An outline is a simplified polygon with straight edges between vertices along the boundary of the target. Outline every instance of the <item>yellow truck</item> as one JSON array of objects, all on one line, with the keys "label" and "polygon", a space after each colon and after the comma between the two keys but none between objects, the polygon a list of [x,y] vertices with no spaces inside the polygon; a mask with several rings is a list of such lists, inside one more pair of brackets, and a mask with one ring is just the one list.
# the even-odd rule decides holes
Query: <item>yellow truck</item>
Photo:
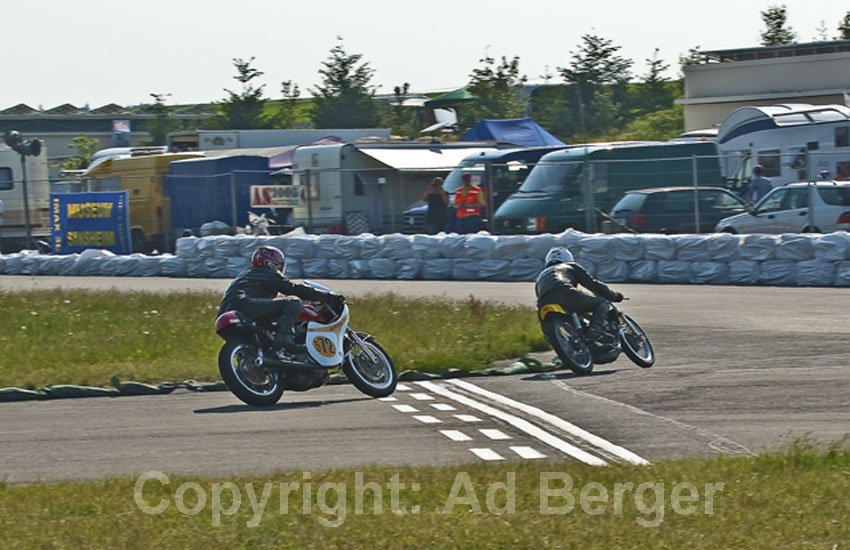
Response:
[{"label": "yellow truck", "polygon": [[124,190],[128,191],[131,235],[134,252],[150,252],[155,249],[161,252],[171,250],[176,236],[171,234],[170,200],[164,191],[164,184],[171,161],[203,157],[204,153],[196,152],[185,153],[138,154],[134,156],[105,159],[90,166],[81,176],[85,189],[91,191],[107,191]]}]

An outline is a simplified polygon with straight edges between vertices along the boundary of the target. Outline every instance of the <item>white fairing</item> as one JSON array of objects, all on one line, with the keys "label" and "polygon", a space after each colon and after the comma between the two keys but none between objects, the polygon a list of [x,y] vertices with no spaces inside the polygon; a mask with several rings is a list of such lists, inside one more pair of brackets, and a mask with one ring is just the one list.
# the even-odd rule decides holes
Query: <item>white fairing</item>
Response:
[{"label": "white fairing", "polygon": [[320,365],[326,367],[333,367],[341,364],[343,359],[343,343],[350,318],[348,305],[344,305],[342,313],[336,320],[329,324],[310,321],[308,325],[306,344],[309,355]]}]

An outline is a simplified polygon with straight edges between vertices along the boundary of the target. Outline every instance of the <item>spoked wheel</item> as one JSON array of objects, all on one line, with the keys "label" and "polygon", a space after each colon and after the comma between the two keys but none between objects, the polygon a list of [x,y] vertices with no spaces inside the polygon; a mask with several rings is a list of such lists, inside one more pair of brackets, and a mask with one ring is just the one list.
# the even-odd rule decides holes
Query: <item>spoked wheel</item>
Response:
[{"label": "spoked wheel", "polygon": [[651,367],[654,363],[655,357],[650,341],[638,324],[630,317],[624,313],[620,313],[619,324],[619,335],[623,346],[623,350],[630,359],[637,365],[643,368]]},{"label": "spoked wheel", "polygon": [[593,360],[590,350],[584,341],[580,332],[564,317],[560,315],[549,315],[543,323],[543,331],[558,356],[564,364],[577,374],[589,374],[593,368]]},{"label": "spoked wheel", "polygon": [[346,355],[343,362],[343,371],[351,383],[364,394],[374,397],[386,397],[394,392],[397,382],[397,373],[390,357],[377,343],[372,340],[361,339],[362,345],[352,341],[352,348]]},{"label": "spoked wheel", "polygon": [[257,348],[244,342],[230,341],[221,348],[219,355],[219,370],[222,377],[231,392],[243,402],[256,407],[266,407],[271,406],[278,402],[284,391],[282,376],[276,371],[256,366]]}]

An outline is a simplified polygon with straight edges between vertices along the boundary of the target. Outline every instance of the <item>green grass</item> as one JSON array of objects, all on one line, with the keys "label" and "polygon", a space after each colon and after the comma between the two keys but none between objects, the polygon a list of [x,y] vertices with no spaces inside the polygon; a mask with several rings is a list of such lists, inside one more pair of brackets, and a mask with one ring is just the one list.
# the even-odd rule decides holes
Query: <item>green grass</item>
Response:
[{"label": "green grass", "polygon": [[[361,507],[356,502],[357,471],[335,470],[310,474],[310,491],[301,486],[291,492],[287,504],[281,508],[280,483],[306,482],[304,472],[282,472],[262,477],[206,478],[171,476],[167,485],[151,479],[143,485],[143,504],[153,508],[164,498],[170,505],[161,514],[143,514],[134,500],[135,477],[92,482],[0,486],[0,546],[5,548],[346,548],[569,549],[654,548],[842,549],[850,543],[850,451],[837,445],[824,451],[799,443],[789,449],[756,457],[676,460],[647,466],[615,465],[601,468],[572,463],[477,464],[423,469],[380,467],[361,468],[360,488],[371,482],[379,483],[382,499],[376,512],[373,490],[362,491]],[[554,494],[544,502],[552,508],[548,514],[541,511],[541,472],[557,472],[572,479],[573,508],[558,510],[567,500]],[[196,515],[185,515],[177,509],[175,493],[184,482],[196,482],[206,494],[206,503]],[[213,483],[233,482],[241,501],[231,516],[213,513]],[[494,488],[488,505],[486,493],[493,482],[508,483],[508,474],[515,475],[512,511],[504,489]],[[392,514],[390,483],[395,474],[406,487],[398,491],[398,506],[407,514]],[[250,496],[258,503],[269,483],[265,512],[253,513]],[[614,493],[616,485],[628,483],[635,488],[624,493],[618,510]],[[220,489],[222,510],[229,511],[233,504],[232,492]],[[197,503],[196,493],[188,489],[180,503],[189,509]],[[588,494],[602,500],[584,502],[591,515],[582,508],[581,491],[589,486]],[[674,504],[674,488],[686,482],[695,487],[678,493],[680,499]],[[715,490],[709,504],[705,484],[712,484]],[[467,503],[449,501],[452,490]],[[553,491],[563,487],[560,482],[549,482]],[[303,507],[303,494],[309,495],[306,513]],[[648,489],[637,496],[642,482]],[[250,495],[245,484],[253,483]]]},{"label": "green grass", "polygon": [[[217,354],[222,342],[212,329],[221,295],[210,292],[160,294],[145,292],[47,290],[0,294],[3,311],[0,321],[0,387],[15,386],[32,388],[52,384],[106,385],[113,375],[124,381],[156,382],[185,379],[218,380]],[[533,309],[483,303],[472,298],[466,301],[453,302],[442,299],[409,299],[388,294],[356,297],[351,305],[353,328],[372,333],[393,359],[398,370],[436,371],[444,368],[485,369],[495,360],[519,357],[531,351],[547,349]]]}]

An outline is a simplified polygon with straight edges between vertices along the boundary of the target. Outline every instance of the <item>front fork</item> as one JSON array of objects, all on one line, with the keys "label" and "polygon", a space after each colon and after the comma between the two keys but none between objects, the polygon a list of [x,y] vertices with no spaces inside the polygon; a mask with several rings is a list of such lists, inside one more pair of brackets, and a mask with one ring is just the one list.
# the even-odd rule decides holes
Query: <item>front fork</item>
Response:
[{"label": "front fork", "polygon": [[347,336],[366,353],[367,356],[372,363],[376,363],[378,359],[371,351],[369,348],[364,345],[364,340],[353,330],[349,328],[347,331]]}]

